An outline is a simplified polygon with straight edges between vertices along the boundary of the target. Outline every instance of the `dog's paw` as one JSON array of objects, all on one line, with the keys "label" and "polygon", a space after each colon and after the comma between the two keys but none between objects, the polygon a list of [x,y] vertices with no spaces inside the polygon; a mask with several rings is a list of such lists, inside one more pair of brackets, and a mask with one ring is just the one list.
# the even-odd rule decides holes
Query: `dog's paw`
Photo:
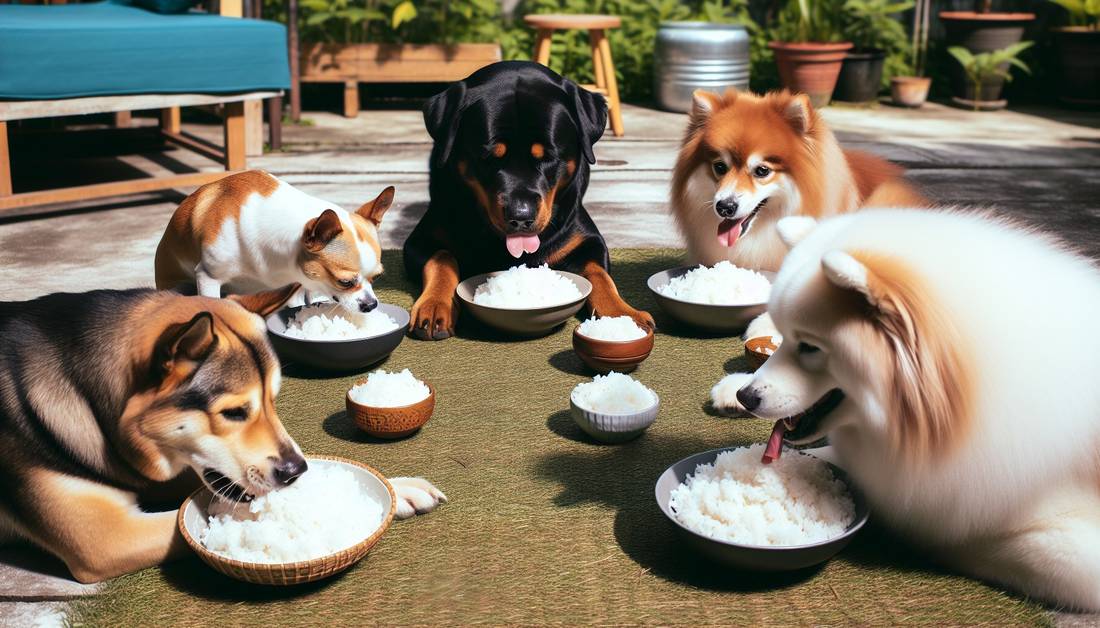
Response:
[{"label": "dog's paw", "polygon": [[735,394],[753,378],[751,373],[732,373],[720,380],[711,390],[711,401],[714,408],[726,413],[741,413],[746,411],[738,400]]},{"label": "dog's paw", "polygon": [[753,338],[776,336],[780,336],[779,332],[776,328],[769,313],[764,313],[753,320],[747,328],[743,336],[745,340]]},{"label": "dog's paw", "polygon": [[635,309],[624,302],[614,305],[606,305],[603,307],[598,307],[590,303],[592,317],[611,317],[628,316],[639,326],[647,330],[656,330],[656,326],[654,318],[647,312]]},{"label": "dog's paw", "polygon": [[428,513],[436,509],[440,504],[447,503],[448,499],[445,494],[425,479],[416,477],[400,477],[388,479],[395,491],[397,499],[397,509],[395,515],[397,519],[405,519],[415,515]]},{"label": "dog's paw", "polygon": [[455,323],[457,316],[456,305],[453,298],[446,299],[430,296],[422,295],[413,306],[410,313],[410,332],[414,337],[424,340],[442,340],[453,336]]}]

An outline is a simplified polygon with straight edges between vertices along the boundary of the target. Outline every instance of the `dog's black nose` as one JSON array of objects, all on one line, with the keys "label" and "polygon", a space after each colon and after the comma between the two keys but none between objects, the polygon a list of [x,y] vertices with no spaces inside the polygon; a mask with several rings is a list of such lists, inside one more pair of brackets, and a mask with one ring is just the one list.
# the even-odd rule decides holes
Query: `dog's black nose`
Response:
[{"label": "dog's black nose", "polygon": [[760,405],[761,397],[751,385],[740,388],[736,394],[737,399],[746,410],[752,411]]},{"label": "dog's black nose", "polygon": [[358,306],[361,312],[365,313],[369,312],[373,310],[377,307],[378,303],[376,299],[370,297],[366,297],[358,302]]},{"label": "dog's black nose", "polygon": [[512,204],[505,211],[505,217],[508,233],[529,233],[533,228],[537,212],[533,204],[525,202]]},{"label": "dog's black nose", "polygon": [[308,466],[306,460],[299,454],[294,453],[285,457],[276,464],[274,468],[274,473],[276,481],[283,485],[290,485],[307,470]]},{"label": "dog's black nose", "polygon": [[732,218],[736,213],[738,208],[738,204],[734,198],[729,197],[720,200],[715,203],[716,212],[723,218]]}]

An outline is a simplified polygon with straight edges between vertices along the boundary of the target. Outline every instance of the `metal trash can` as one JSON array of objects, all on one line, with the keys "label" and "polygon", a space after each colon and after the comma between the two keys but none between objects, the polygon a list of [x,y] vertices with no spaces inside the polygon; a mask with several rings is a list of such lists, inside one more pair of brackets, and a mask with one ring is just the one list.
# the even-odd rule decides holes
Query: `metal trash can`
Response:
[{"label": "metal trash can", "polygon": [[750,77],[750,37],[744,26],[732,24],[717,24],[705,22],[661,22],[656,38],[654,74],[654,91],[658,106],[668,111],[685,112],[690,111],[693,90],[704,89],[720,93],[730,86],[747,91]]}]

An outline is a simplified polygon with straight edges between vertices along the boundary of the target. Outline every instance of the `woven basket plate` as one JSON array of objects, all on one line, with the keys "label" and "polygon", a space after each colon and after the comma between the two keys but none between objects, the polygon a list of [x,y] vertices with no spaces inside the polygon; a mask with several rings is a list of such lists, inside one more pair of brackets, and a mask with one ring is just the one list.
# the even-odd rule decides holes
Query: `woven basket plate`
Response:
[{"label": "woven basket plate", "polygon": [[205,487],[196,491],[185,500],[179,511],[178,526],[188,545],[210,566],[229,577],[256,584],[275,585],[295,585],[326,578],[347,569],[363,558],[388,528],[393,519],[396,508],[396,495],[390,483],[377,471],[369,466],[353,461],[336,457],[317,456],[308,459],[310,464],[333,464],[346,467],[354,473],[365,491],[374,499],[385,504],[382,522],[379,528],[367,538],[355,545],[333,554],[306,561],[280,564],[253,563],[234,560],[207,550],[198,540],[199,534],[206,526],[208,519],[207,511],[212,495]]}]

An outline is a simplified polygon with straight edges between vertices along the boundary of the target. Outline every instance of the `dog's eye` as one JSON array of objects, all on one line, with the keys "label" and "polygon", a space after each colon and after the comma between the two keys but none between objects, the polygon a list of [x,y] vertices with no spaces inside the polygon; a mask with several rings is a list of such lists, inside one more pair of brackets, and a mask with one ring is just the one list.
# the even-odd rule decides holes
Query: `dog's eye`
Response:
[{"label": "dog's eye", "polygon": [[755,177],[760,178],[764,178],[771,174],[772,170],[768,166],[764,165],[759,165],[754,168],[753,173]]},{"label": "dog's eye", "polygon": [[222,416],[228,420],[235,421],[244,421],[248,419],[249,414],[249,410],[248,406],[242,406],[238,407],[235,407],[223,409],[221,412]]},{"label": "dog's eye", "polygon": [[714,172],[717,176],[724,176],[728,171],[728,166],[724,162],[720,161],[716,161],[712,163],[712,167]]},{"label": "dog's eye", "polygon": [[348,289],[354,288],[357,284],[357,279],[338,279],[337,282],[339,286],[343,288]]},{"label": "dog's eye", "polygon": [[819,352],[820,348],[814,345],[804,342],[800,342],[798,346],[798,352],[801,354],[811,354]]}]

